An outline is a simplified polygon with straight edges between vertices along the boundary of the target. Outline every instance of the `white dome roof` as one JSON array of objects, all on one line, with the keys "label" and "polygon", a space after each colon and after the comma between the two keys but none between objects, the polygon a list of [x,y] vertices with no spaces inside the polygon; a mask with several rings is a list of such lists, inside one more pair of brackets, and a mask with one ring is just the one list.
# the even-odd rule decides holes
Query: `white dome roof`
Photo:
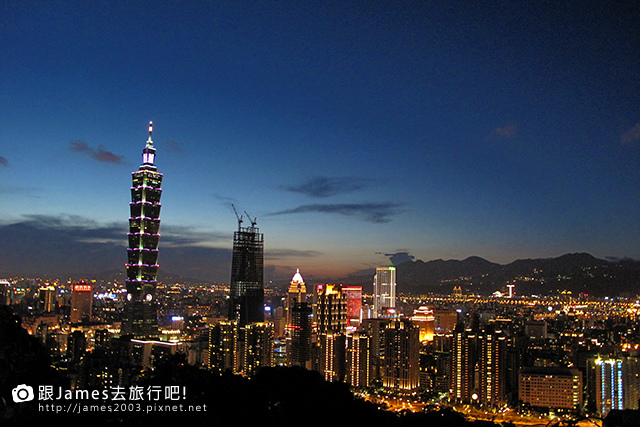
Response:
[{"label": "white dome roof", "polygon": [[295,282],[300,283],[304,283],[304,280],[300,274],[299,269],[297,269],[297,271],[295,275],[293,277],[291,281],[292,283]]}]

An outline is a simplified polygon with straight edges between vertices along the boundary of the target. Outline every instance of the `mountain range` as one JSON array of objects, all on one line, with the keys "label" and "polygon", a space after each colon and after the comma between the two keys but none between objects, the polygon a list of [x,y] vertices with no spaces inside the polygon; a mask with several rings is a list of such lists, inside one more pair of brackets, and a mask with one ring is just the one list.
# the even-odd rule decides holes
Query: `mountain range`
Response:
[{"label": "mountain range", "polygon": [[[570,291],[572,295],[587,294],[593,296],[635,296],[640,293],[640,261],[628,259],[612,260],[601,260],[587,253],[573,253],[554,258],[522,259],[506,264],[497,264],[476,256],[460,260],[407,261],[397,266],[397,292],[417,294],[425,293],[450,294],[455,286],[460,286],[463,292],[484,295],[490,295],[497,291],[507,292],[507,283],[515,284],[515,292],[519,295],[552,295]],[[362,285],[365,292],[371,292],[375,271],[371,270],[370,274],[357,273],[343,279],[343,283]]]}]

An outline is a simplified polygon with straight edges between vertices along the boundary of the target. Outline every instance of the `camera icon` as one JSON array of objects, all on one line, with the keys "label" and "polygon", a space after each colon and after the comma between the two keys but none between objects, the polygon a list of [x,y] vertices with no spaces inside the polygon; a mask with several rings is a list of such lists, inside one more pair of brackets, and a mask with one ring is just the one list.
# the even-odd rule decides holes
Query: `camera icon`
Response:
[{"label": "camera icon", "polygon": [[23,384],[22,384],[15,387],[12,392],[13,401],[17,403],[30,401],[34,399],[33,387]]}]

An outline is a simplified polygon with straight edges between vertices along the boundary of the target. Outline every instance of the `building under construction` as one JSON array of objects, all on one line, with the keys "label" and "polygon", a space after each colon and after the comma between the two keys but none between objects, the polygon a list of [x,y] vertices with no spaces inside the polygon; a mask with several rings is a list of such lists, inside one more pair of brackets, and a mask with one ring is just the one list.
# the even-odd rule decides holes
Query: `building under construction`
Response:
[{"label": "building under construction", "polygon": [[242,217],[237,215],[238,219],[238,230],[234,234],[233,254],[230,287],[229,314],[229,320],[236,321],[239,327],[247,324],[264,321],[264,308],[263,259],[264,237],[256,226],[256,220],[249,218],[252,224],[248,227],[242,227]]}]

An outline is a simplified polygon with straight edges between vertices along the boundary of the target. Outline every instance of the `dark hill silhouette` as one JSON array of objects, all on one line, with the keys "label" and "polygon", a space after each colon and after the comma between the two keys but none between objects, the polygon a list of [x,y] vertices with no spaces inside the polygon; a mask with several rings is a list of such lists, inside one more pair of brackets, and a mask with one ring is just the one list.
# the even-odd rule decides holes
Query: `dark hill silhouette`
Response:
[{"label": "dark hill silhouette", "polygon": [[515,283],[518,294],[540,294],[545,295],[562,290],[568,290],[575,294],[584,293],[597,296],[609,295],[613,290],[618,295],[636,295],[640,290],[640,261],[626,260],[612,262],[596,258],[587,253],[573,253],[554,258],[523,259],[504,265],[493,263],[478,257],[471,257],[462,261],[452,260],[438,260],[426,262],[418,261],[404,263],[397,266],[398,292],[423,293],[428,292],[450,294],[454,286],[460,285],[468,292],[489,295],[498,290],[505,290],[505,286],[508,282]]},{"label": "dark hill silhouette", "polygon": [[[397,265],[397,275],[398,293],[427,293],[450,294],[455,286],[461,286],[465,292],[489,295],[496,291],[506,291],[506,283],[516,283],[516,292],[521,295],[541,294],[545,295],[564,290],[568,290],[575,294],[584,293],[594,296],[634,296],[640,292],[640,261],[628,259],[616,260],[601,260],[587,253],[572,253],[553,258],[520,259],[504,265],[491,262],[478,256],[474,256],[461,260],[445,260],[439,259],[426,262],[421,260],[410,261]],[[354,274],[342,279],[342,283],[362,285],[365,292],[372,292],[373,274]]]}]

